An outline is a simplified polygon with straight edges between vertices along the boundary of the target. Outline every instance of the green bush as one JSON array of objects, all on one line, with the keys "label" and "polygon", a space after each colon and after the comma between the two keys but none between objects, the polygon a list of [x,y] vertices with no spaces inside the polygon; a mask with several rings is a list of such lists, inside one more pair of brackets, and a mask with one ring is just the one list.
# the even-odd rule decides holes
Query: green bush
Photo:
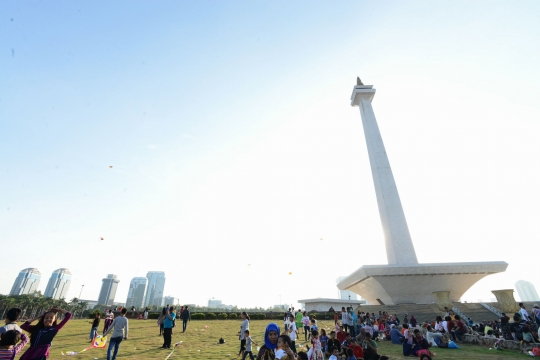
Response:
[{"label": "green bush", "polygon": [[238,317],[239,316],[235,313],[231,313],[228,315],[228,319],[237,319]]},{"label": "green bush", "polygon": [[98,309],[97,309],[90,311],[88,314],[88,318],[90,319],[94,319],[96,315],[97,314],[101,314],[101,311]]},{"label": "green bush", "polygon": [[161,313],[157,312],[153,312],[148,314],[148,319],[158,319],[160,317]]},{"label": "green bush", "polygon": [[228,317],[226,313],[220,313],[217,315],[218,319],[224,320],[228,318],[226,317]]},{"label": "green bush", "polygon": [[198,320],[205,319],[205,314],[203,313],[195,313],[191,314],[191,319],[194,320]]},{"label": "green bush", "polygon": [[212,320],[217,318],[217,315],[214,313],[206,313],[205,316],[206,319]]},{"label": "green bush", "polygon": [[264,320],[266,319],[266,315],[263,313],[257,313],[249,315],[250,317],[250,319],[257,320]]}]

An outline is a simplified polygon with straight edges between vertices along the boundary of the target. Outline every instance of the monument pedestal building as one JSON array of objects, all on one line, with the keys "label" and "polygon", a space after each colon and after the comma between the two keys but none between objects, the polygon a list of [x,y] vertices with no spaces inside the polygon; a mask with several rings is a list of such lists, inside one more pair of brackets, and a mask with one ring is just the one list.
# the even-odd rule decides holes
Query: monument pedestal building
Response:
[{"label": "monument pedestal building", "polygon": [[468,289],[485,276],[505,271],[508,264],[502,261],[431,264],[419,264],[417,258],[388,158],[371,103],[376,91],[372,85],[363,85],[358,78],[358,84],[354,87],[351,99],[351,106],[359,106],[365,136],[381,221],[384,233],[388,265],[365,265],[338,283],[338,289],[354,291],[372,304],[393,305],[403,303],[425,303],[457,301]]}]

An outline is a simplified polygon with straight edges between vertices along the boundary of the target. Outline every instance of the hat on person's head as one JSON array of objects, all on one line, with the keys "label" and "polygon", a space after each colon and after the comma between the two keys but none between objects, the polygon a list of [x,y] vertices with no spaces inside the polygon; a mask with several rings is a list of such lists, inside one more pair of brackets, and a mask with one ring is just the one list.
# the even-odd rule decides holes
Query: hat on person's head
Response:
[{"label": "hat on person's head", "polygon": [[534,304],[533,308],[534,307],[535,308],[539,308],[539,305],[538,304]]}]

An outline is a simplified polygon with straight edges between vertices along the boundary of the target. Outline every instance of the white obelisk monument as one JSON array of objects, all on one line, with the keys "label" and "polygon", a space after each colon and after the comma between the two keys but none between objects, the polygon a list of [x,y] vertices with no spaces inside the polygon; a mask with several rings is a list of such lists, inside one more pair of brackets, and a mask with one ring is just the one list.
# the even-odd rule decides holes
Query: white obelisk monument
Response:
[{"label": "white obelisk monument", "polygon": [[389,264],[418,264],[417,259],[394,178],[371,103],[376,91],[372,85],[356,85],[351,100],[351,106],[359,106],[366,141],[379,211],[385,238],[386,251]]},{"label": "white obelisk monument", "polygon": [[[508,264],[502,261],[486,262],[461,262],[438,264],[419,264],[416,255],[388,158],[371,104],[375,93],[372,85],[363,85],[359,78],[351,96],[351,106],[359,106],[368,152],[380,216],[384,234],[388,261],[388,265],[364,265],[337,284],[339,289],[352,291],[362,296],[372,304],[432,303],[436,300],[448,302],[456,301],[475,283],[487,275],[505,271]],[[454,251],[458,258],[460,251]],[[438,244],[435,238],[433,244]],[[442,249],[444,244],[440,244]]]}]

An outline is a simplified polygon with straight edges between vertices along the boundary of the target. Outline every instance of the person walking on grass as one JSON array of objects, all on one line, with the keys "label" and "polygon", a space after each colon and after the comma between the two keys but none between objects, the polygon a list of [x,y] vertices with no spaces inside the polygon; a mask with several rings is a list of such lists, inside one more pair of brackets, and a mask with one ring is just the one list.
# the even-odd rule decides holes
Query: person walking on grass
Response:
[{"label": "person walking on grass", "polygon": [[189,307],[190,306],[186,305],[183,311],[180,316],[182,320],[183,324],[183,331],[181,332],[185,332],[186,330],[188,321],[192,320],[191,319],[189,308]]},{"label": "person walking on grass", "polygon": [[249,323],[250,319],[249,315],[245,312],[242,312],[241,315],[242,321],[241,328],[238,334],[239,335],[240,345],[240,349],[238,355],[244,357],[244,352],[246,348],[246,344],[245,333],[246,330],[249,330]]},{"label": "person walking on grass", "polygon": [[[103,334],[103,336],[107,335],[109,332],[113,331],[113,332],[109,341],[109,344],[107,352],[107,360],[115,360],[122,340],[128,340],[128,333],[129,329],[128,324],[128,320],[126,317],[127,309],[123,308],[121,312],[121,316],[115,318],[112,323],[108,330]],[[111,353],[114,346],[114,352],[111,358]]]}]

